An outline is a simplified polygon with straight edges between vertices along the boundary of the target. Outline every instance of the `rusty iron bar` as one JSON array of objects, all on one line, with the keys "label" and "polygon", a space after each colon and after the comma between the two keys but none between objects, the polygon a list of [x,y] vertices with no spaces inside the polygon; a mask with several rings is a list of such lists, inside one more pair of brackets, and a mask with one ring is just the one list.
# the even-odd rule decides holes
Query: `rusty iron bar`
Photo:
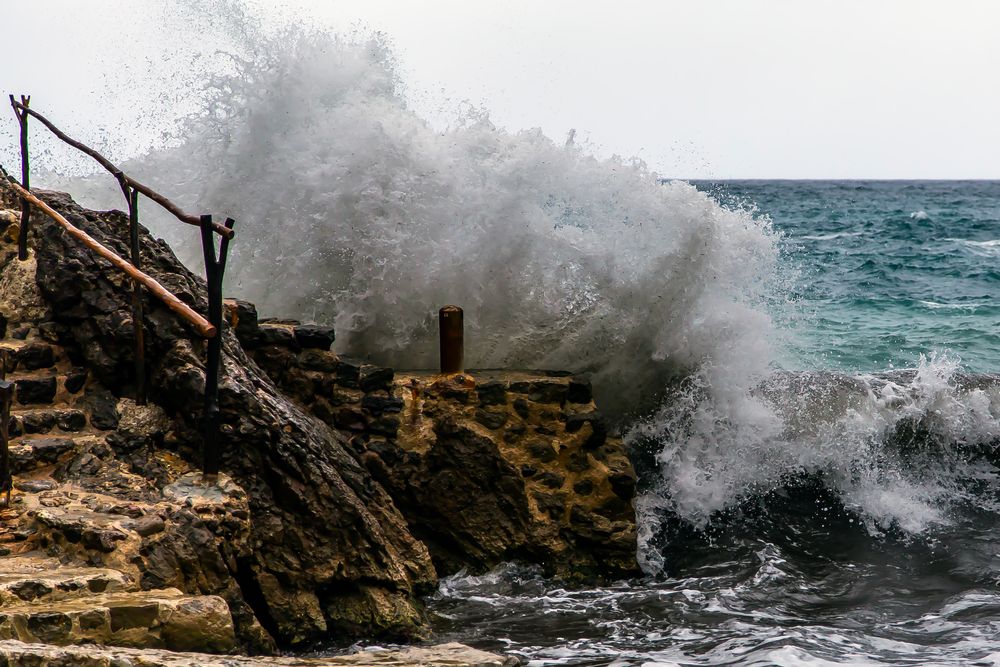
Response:
[{"label": "rusty iron bar", "polygon": [[[134,346],[133,350],[135,379],[135,403],[141,406],[147,404],[145,362],[144,311],[142,301],[142,288],[140,283],[133,279],[133,284],[131,304],[133,327]],[[138,218],[138,191],[129,184],[124,174],[119,172],[116,176],[128,203],[129,213],[130,257],[132,266],[137,270],[141,271],[141,261],[139,241]]]},{"label": "rusty iron bar", "polygon": [[439,310],[440,364],[441,374],[448,374],[459,373],[463,371],[464,357],[464,313],[460,307],[452,305],[446,305]]},{"label": "rusty iron bar", "polygon": [[14,179],[9,179],[12,188],[56,222],[81,243],[109,261],[113,265],[134,280],[138,281],[152,294],[178,315],[189,322],[204,338],[211,338],[217,335],[218,327],[212,324],[173,294],[152,277],[135,268],[127,261],[75,226],[43,201],[20,186]]},{"label": "rusty iron bar", "polygon": [[[201,218],[187,213],[171,201],[145,185],[126,175],[113,163],[95,150],[68,136],[42,115],[29,108],[26,102],[19,104],[11,97],[11,102],[20,118],[22,113],[36,118],[60,139],[66,143],[85,153],[94,159],[113,175],[117,176],[122,174],[130,186],[171,213],[180,221],[195,226],[201,226]],[[227,239],[231,239],[234,233],[232,229],[227,229],[222,225],[214,224],[212,228],[214,232]]]},{"label": "rusty iron bar", "polygon": [[[9,98],[19,124],[20,133],[21,183],[26,190],[30,190],[30,178],[27,117],[29,112],[30,96],[21,95],[21,104],[17,103],[12,93]],[[21,204],[21,219],[18,237],[18,257],[22,262],[28,258],[27,242],[30,222],[30,204],[22,197]]]},{"label": "rusty iron bar", "polygon": [[[5,495],[5,506],[9,507],[12,488],[12,476],[9,447],[9,432],[10,410],[15,388],[15,383],[4,379],[0,379],[0,489]],[[6,371],[7,359],[7,354],[5,350],[3,357],[4,376]]]},{"label": "rusty iron bar", "polygon": [[[206,369],[203,420],[203,475],[208,479],[213,479],[219,474],[221,455],[219,443],[220,413],[218,394],[221,368],[223,301],[223,281],[228,255],[229,239],[223,235],[219,248],[217,257],[214,237],[212,233],[212,215],[203,215],[201,224],[203,251],[206,275],[209,321],[217,328],[218,334],[207,341]],[[227,218],[225,224],[226,229],[231,229],[236,222],[231,218]]]}]

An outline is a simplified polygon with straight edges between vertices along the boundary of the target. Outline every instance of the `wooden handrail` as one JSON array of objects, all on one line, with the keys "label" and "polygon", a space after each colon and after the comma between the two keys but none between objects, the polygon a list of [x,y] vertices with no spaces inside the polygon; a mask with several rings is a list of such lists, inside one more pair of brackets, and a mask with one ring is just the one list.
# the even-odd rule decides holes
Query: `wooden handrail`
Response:
[{"label": "wooden handrail", "polygon": [[10,179],[10,184],[22,198],[32,203],[63,227],[67,232],[89,248],[109,261],[117,268],[144,286],[169,308],[196,328],[203,337],[211,338],[217,335],[218,329],[150,276],[141,271],[73,224],[43,201],[25,189],[14,180]]},{"label": "wooden handrail", "polygon": [[[124,179],[129,185],[171,213],[179,220],[188,224],[201,227],[201,218],[185,212],[168,199],[141,183],[124,174],[115,164],[93,149],[65,134],[46,118],[22,103],[17,102],[11,94],[10,100],[13,107],[37,119],[59,138],[66,143],[85,153],[94,159],[113,175],[120,179]],[[214,232],[228,239],[232,239],[234,235],[234,230],[214,222],[212,226]]]}]

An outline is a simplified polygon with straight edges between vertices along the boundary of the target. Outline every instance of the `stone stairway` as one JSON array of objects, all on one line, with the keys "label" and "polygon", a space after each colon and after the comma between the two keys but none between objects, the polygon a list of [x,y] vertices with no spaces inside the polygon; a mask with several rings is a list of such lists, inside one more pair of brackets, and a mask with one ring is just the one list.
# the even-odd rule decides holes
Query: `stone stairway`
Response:
[{"label": "stone stairway", "polygon": [[9,428],[14,489],[10,506],[0,509],[0,639],[59,645],[94,644],[109,646],[228,653],[236,648],[233,622],[226,601],[215,595],[188,595],[173,587],[144,589],[130,564],[143,539],[164,530],[165,505],[184,501],[182,492],[169,499],[146,478],[133,474],[114,456],[106,436],[119,425],[117,402],[91,383],[85,370],[73,364],[64,350],[31,325],[10,330],[0,322],[0,355],[6,356],[6,378],[16,384]]}]

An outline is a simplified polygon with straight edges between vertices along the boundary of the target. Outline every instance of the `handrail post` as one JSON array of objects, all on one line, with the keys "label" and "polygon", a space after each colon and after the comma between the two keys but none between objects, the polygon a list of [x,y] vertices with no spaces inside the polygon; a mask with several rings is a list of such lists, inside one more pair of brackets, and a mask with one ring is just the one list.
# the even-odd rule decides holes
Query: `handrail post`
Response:
[{"label": "handrail post", "polygon": [[[207,349],[203,425],[204,453],[203,474],[206,479],[211,479],[218,475],[220,466],[220,454],[218,436],[220,421],[218,394],[221,364],[223,304],[223,292],[222,288],[226,262],[228,256],[229,238],[222,236],[217,259],[214,241],[212,215],[202,215],[201,220],[202,241],[206,275],[208,306],[208,321],[217,328],[215,335],[207,341]],[[234,224],[234,219],[226,218],[225,227],[231,230]]]},{"label": "handrail post", "polygon": [[[135,403],[141,406],[147,404],[145,360],[144,311],[142,301],[142,292],[140,283],[133,278],[132,298],[131,303],[133,326],[134,349],[135,385]],[[137,270],[141,271],[141,261],[139,241],[138,218],[138,191],[130,185],[125,175],[120,170],[115,175],[126,198],[129,209],[129,227],[131,263]]]},{"label": "handrail post", "polygon": [[464,357],[464,313],[460,307],[452,305],[446,305],[439,310],[439,336],[440,358],[440,370],[442,374],[455,374],[463,371]]},{"label": "handrail post", "polygon": [[9,352],[3,349],[0,353],[0,489],[5,495],[5,506],[9,507],[12,488],[12,477],[9,448],[9,433],[10,411],[16,385],[6,379]]},{"label": "handrail post", "polygon": [[[27,109],[30,103],[30,96],[21,95],[21,108],[15,103],[14,94],[10,94],[10,101],[18,120],[20,128],[21,184],[25,190],[30,190],[30,177],[28,139],[28,113]],[[22,262],[28,258],[27,244],[30,219],[30,205],[27,199],[21,197],[21,219],[18,238],[18,257]]]}]

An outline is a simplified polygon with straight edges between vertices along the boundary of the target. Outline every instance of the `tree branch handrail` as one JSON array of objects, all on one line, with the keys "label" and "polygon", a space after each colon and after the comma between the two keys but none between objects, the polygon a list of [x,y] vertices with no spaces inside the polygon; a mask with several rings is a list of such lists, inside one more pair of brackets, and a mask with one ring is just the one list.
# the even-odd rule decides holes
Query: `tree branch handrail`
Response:
[{"label": "tree branch handrail", "polygon": [[25,189],[12,178],[9,178],[10,184],[24,200],[31,202],[61,226],[71,235],[95,252],[111,262],[114,266],[145,287],[169,308],[196,328],[204,338],[214,338],[218,333],[217,328],[150,276],[136,268],[129,262],[74,225],[43,201]]},{"label": "tree branch handrail", "polygon": [[[37,119],[61,140],[93,158],[104,168],[117,178],[126,180],[127,184],[171,213],[180,221],[195,226],[201,227],[201,217],[186,213],[179,207],[167,198],[151,189],[147,186],[126,175],[113,163],[95,150],[70,137],[60,130],[50,121],[42,115],[25,105],[16,101],[11,94],[10,99],[13,108]],[[225,238],[230,239],[235,235],[233,230],[217,223],[213,223],[212,228],[214,232]]]}]

